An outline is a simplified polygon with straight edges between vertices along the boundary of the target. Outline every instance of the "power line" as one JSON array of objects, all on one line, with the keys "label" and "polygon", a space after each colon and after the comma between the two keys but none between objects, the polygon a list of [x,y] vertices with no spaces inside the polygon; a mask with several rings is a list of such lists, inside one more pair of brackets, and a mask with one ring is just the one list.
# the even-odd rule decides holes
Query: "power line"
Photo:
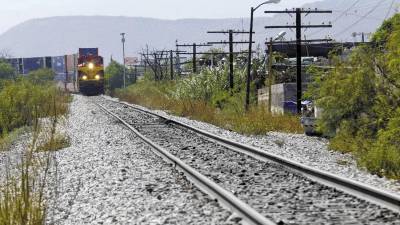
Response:
[{"label": "power line", "polygon": [[392,9],[393,5],[395,1],[396,0],[392,0],[388,11],[385,17],[385,21],[386,20],[388,16],[389,16]]},{"label": "power line", "polygon": [[356,25],[364,19],[374,11],[375,11],[375,10],[378,6],[382,4],[381,0],[380,2],[379,0],[378,3],[374,6],[376,7],[374,7],[365,14],[358,20],[352,24],[341,31],[335,34],[334,36],[338,36],[349,30],[351,28]]},{"label": "power line", "polygon": [[[344,16],[354,16],[360,18],[364,16],[356,13],[348,12],[346,12]],[[379,18],[374,16],[367,16],[369,17],[365,17],[369,19],[381,21],[382,19],[383,18]],[[335,12],[345,12],[342,10],[332,10]]]},{"label": "power line", "polygon": [[[360,0],[356,0],[352,5],[345,10],[337,17],[332,21],[332,23],[336,22],[349,11],[357,4],[359,4],[357,3],[361,1]],[[311,36],[312,36],[321,32],[324,29],[320,29],[315,32],[308,35]]]}]

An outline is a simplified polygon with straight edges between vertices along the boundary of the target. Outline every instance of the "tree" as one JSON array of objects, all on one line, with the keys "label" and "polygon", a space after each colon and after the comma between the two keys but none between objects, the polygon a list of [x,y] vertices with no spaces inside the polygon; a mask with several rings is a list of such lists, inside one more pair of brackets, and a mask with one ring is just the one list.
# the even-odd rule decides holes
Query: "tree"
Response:
[{"label": "tree", "polygon": [[0,60],[0,79],[14,79],[16,75],[16,71],[14,69],[10,64],[3,60]]},{"label": "tree", "polygon": [[49,82],[54,81],[55,76],[55,72],[51,69],[45,68],[44,69],[40,69],[30,72],[27,77],[30,80],[34,83],[37,84],[43,84]]},{"label": "tree", "polygon": [[116,89],[118,88],[122,88],[123,86],[123,65],[122,65],[117,62],[113,60],[112,60],[105,70],[106,88],[112,92]]}]

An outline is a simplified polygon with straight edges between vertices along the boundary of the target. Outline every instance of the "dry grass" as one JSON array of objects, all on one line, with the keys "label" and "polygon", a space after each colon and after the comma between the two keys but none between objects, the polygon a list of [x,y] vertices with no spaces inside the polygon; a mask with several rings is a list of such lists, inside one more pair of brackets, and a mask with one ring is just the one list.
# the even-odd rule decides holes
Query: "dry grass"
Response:
[{"label": "dry grass", "polygon": [[213,107],[209,104],[203,101],[183,100],[178,100],[170,98],[162,92],[158,91],[139,89],[129,89],[126,91],[117,92],[117,95],[120,99],[131,103],[145,106],[149,108],[156,109],[167,110],[176,115],[187,117],[197,120],[207,122],[223,128],[245,134],[264,134],[270,131],[276,131],[292,133],[304,133],[300,123],[299,117],[291,115],[272,115],[268,113],[265,107],[253,107],[247,112],[243,112],[243,110],[221,110]]},{"label": "dry grass", "polygon": [[61,149],[66,148],[70,146],[70,139],[64,134],[57,133],[53,136],[52,136],[48,139],[46,139],[44,143],[40,144],[36,149],[37,152],[41,152],[56,151]]},{"label": "dry grass", "polygon": [[[45,190],[48,183],[48,178],[52,157],[52,151],[67,144],[65,137],[57,135],[56,128],[59,121],[68,111],[69,96],[57,90],[52,86],[48,85],[33,87],[37,92],[28,91],[32,88],[25,82],[21,84],[14,84],[8,87],[1,93],[8,98],[0,98],[0,103],[4,105],[9,105],[22,118],[19,123],[13,124],[4,120],[4,124],[1,124],[5,131],[12,130],[2,134],[3,138],[2,143],[9,143],[18,132],[18,125],[30,125],[32,140],[28,147],[24,151],[19,163],[16,165],[0,165],[5,166],[6,174],[0,175],[0,225],[39,225],[44,224],[46,212]],[[45,118],[49,123],[49,129],[43,129],[40,122]],[[3,118],[9,115],[7,111],[2,111]],[[12,93],[17,93],[20,97],[14,99]],[[46,151],[39,154],[37,150]],[[27,88],[23,90],[17,88]],[[37,143],[45,143],[42,145]]]},{"label": "dry grass", "polygon": [[13,142],[23,133],[28,131],[28,127],[23,127],[14,130],[7,135],[3,137],[0,137],[0,152],[4,151],[8,151]]}]

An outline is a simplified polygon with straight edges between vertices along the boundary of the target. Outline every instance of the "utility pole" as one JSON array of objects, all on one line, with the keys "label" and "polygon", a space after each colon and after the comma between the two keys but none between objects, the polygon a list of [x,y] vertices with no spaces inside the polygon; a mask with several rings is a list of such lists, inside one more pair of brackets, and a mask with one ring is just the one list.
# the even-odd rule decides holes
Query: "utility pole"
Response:
[{"label": "utility pole", "polygon": [[193,43],[193,57],[192,55],[193,59],[192,57],[193,61],[193,66],[192,64],[193,69],[193,73],[196,74],[197,72],[196,56],[196,52],[197,48],[196,47],[196,43]]},{"label": "utility pole", "polygon": [[[325,13],[332,13],[332,10],[313,10],[309,9],[305,10],[298,8],[294,10],[274,11],[265,11],[265,13],[284,13],[291,14],[296,13],[296,25],[272,26],[265,26],[266,29],[283,28],[296,28],[296,61],[297,82],[296,80],[297,86],[297,112],[300,113],[301,111],[302,88],[302,64],[301,60],[302,52],[301,48],[303,40],[301,38],[301,28],[329,28],[333,26],[331,24],[327,25],[323,24],[319,25],[301,25],[301,15],[304,14],[308,15],[312,13],[316,14]],[[313,40],[307,40],[308,42]]]},{"label": "utility pole", "polygon": [[273,64],[272,60],[273,54],[272,49],[272,45],[273,41],[272,38],[270,38],[269,49],[268,67],[268,87],[268,110],[270,114],[272,111],[272,83],[273,79],[272,62]]},{"label": "utility pole", "polygon": [[179,47],[177,46],[178,44],[178,40],[175,41],[176,47],[176,70],[179,76],[181,75],[180,59],[179,51]]},{"label": "utility pole", "polygon": [[296,90],[297,90],[296,96],[297,94],[297,113],[299,114],[301,113],[301,109],[302,89],[302,71],[301,64],[302,66],[301,58],[302,54],[301,50],[301,10],[300,8],[296,8],[296,71],[297,77],[296,82],[297,86]]},{"label": "utility pole", "polygon": [[173,57],[173,50],[170,50],[170,76],[172,81],[174,78],[174,72]]},{"label": "utility pole", "polygon": [[252,67],[251,63],[252,59],[252,49],[253,31],[253,23],[254,11],[257,10],[252,7],[251,8],[250,25],[249,38],[248,63],[247,68],[246,87],[245,108],[246,111],[248,111],[250,102],[250,91],[251,73]]},{"label": "utility pole", "polygon": [[121,33],[120,35],[122,36],[122,39],[121,39],[123,47],[123,87],[126,88],[126,72],[125,57],[125,33]]},{"label": "utility pole", "polygon": [[229,84],[229,88],[232,90],[234,87],[234,68],[233,64],[234,58],[234,52],[233,45],[236,44],[247,44],[250,42],[246,41],[236,41],[236,43],[233,39],[233,34],[237,34],[250,33],[246,31],[239,31],[229,30],[227,31],[209,31],[206,33],[217,34],[229,34],[229,40],[228,42],[224,41],[216,42],[208,42],[208,44],[213,44],[211,45],[217,44],[221,44],[226,45],[224,44],[229,44],[229,78],[228,76]]},{"label": "utility pole", "polygon": [[233,30],[229,30],[229,86],[231,90],[232,91],[234,87],[234,68],[233,63],[234,59],[233,52]]},{"label": "utility pole", "polygon": [[193,73],[197,73],[197,62],[196,55],[198,54],[197,52],[197,48],[200,47],[209,47],[213,45],[207,44],[195,44],[197,43],[189,44],[178,44],[176,41],[176,47],[192,47],[193,49],[192,53],[189,54],[192,54],[192,64],[193,68],[192,69]]},{"label": "utility pole", "polygon": [[249,107],[250,101],[250,91],[251,73],[251,69],[252,53],[253,33],[253,22],[254,12],[262,6],[264,5],[273,3],[276,4],[280,2],[280,0],[269,0],[262,3],[255,7],[251,7],[250,12],[250,24],[249,41],[248,60],[247,70],[246,89],[245,109],[247,111]]}]

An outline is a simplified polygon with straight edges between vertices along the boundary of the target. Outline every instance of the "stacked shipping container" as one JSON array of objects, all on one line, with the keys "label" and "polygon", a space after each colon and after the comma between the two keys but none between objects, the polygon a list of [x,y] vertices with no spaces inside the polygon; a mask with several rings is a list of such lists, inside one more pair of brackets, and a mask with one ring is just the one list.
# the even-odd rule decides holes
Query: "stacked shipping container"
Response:
[{"label": "stacked shipping container", "polygon": [[22,74],[25,75],[32,71],[42,68],[47,68],[51,69],[55,72],[56,76],[55,75],[55,80],[63,82],[73,82],[75,77],[77,64],[77,54],[63,56],[43,57],[21,58],[11,58],[6,60],[14,67],[18,74]]}]

